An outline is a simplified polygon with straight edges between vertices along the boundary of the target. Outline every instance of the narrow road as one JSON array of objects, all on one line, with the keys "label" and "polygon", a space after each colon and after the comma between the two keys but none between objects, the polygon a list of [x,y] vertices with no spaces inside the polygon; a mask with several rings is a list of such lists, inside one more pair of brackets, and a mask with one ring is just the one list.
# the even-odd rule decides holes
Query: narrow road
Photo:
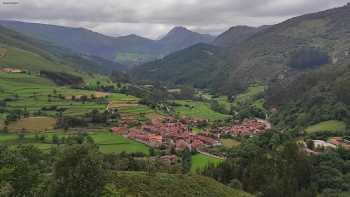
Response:
[{"label": "narrow road", "polygon": [[209,153],[198,150],[196,151],[199,152],[201,154],[211,157],[222,160],[223,160],[227,159],[224,157],[220,157]]}]

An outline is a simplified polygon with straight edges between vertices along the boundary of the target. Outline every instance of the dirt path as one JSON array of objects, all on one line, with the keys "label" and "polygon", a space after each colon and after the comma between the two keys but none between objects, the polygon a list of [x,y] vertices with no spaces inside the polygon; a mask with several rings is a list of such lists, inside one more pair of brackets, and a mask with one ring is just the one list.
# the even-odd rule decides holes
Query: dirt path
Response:
[{"label": "dirt path", "polygon": [[222,160],[223,160],[227,159],[224,157],[220,157],[209,153],[198,150],[196,151],[199,152],[201,154],[211,157]]}]

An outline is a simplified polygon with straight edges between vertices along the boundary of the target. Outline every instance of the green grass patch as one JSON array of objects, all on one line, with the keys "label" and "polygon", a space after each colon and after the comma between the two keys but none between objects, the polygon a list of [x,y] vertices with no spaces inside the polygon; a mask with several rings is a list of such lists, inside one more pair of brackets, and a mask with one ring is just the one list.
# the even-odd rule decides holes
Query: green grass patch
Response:
[{"label": "green grass patch", "polygon": [[234,101],[233,105],[238,106],[242,103],[248,103],[260,106],[263,101],[259,100],[257,101],[256,97],[260,94],[264,92],[266,87],[262,85],[252,85],[244,92],[238,95]]},{"label": "green grass patch", "polygon": [[141,152],[147,155],[149,154],[149,148],[145,145],[135,141],[127,139],[119,135],[117,135],[107,132],[97,132],[90,135],[94,139],[95,143],[99,145],[101,152],[106,153],[118,153],[125,152],[130,153]]},{"label": "green grass patch", "polygon": [[210,109],[210,105],[208,103],[204,102],[193,101],[185,100],[177,100],[176,103],[181,105],[182,106],[175,107],[175,112],[180,116],[198,118],[211,120],[211,121],[229,118],[230,116],[216,112]]},{"label": "green grass patch", "polygon": [[333,120],[329,120],[331,121],[325,121],[311,126],[305,129],[306,132],[310,133],[324,131],[344,131],[346,130],[346,126],[345,122]]},{"label": "green grass patch", "polygon": [[40,56],[34,53],[24,50],[16,48],[10,47],[11,48],[7,48],[7,51],[5,55],[1,58],[0,59],[0,67],[6,67],[17,68],[26,70],[35,71],[37,72],[41,70],[60,71],[75,72],[73,68],[68,66],[56,63]]},{"label": "green grass patch", "polygon": [[207,166],[210,164],[218,164],[222,162],[223,160],[218,159],[213,157],[211,157],[201,154],[196,154],[192,156],[192,163],[191,170],[192,172],[196,172],[196,170],[205,168]]},{"label": "green grass patch", "polygon": [[[109,132],[92,132],[88,134],[93,138],[93,139],[100,149],[101,153],[122,153],[120,152],[132,153],[141,152],[147,155],[149,154],[149,148],[145,145],[132,140],[127,139],[121,136],[113,134]],[[19,134],[0,134],[0,143],[9,144],[16,146],[16,145],[23,144],[32,145],[37,147],[42,150],[49,150],[52,146],[58,146],[52,143],[53,136],[56,135],[60,138],[67,137],[73,133],[53,132],[48,132],[50,133],[45,133],[46,137],[45,141],[41,142],[35,140],[35,135],[31,133],[24,135],[24,140],[20,141],[18,135]]]},{"label": "green grass patch", "polygon": [[156,58],[153,57],[153,56],[145,54],[137,53],[118,53],[115,58],[115,61],[119,63],[128,65],[129,64],[138,64],[150,61]]}]

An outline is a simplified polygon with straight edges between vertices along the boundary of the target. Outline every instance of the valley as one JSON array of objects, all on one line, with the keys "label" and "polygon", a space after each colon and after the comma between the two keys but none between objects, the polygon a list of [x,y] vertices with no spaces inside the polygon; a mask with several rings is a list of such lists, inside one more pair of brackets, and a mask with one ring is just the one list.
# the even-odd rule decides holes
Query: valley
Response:
[{"label": "valley", "polygon": [[[144,196],[172,196],[303,197],[329,197],[348,196],[350,191],[350,60],[349,56],[350,4],[340,7],[295,17],[274,25],[251,26],[234,26],[216,36],[198,32],[176,25],[157,39],[150,39],[133,34],[115,37],[106,35],[84,28],[5,20],[0,20],[0,196],[85,196],[89,197]],[[206,29],[196,29],[202,32]]]}]

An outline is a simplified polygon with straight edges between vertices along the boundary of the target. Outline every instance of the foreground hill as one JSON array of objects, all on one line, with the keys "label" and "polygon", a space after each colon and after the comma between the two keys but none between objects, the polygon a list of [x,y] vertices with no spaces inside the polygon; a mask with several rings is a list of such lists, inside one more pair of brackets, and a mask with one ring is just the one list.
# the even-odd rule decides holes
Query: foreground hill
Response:
[{"label": "foreground hill", "polygon": [[24,69],[34,71],[42,71],[40,70],[67,72],[68,73],[78,71],[100,72],[103,73],[110,72],[113,70],[122,70],[126,68],[122,65],[96,57],[90,56],[82,56],[65,49],[60,48],[46,42],[33,39],[11,30],[0,26],[0,47],[2,52],[0,58],[0,67],[8,67]]},{"label": "foreground hill", "polygon": [[123,63],[130,65],[134,65],[156,59],[165,55],[201,42],[207,43],[212,41],[214,38],[208,35],[205,35],[193,32],[181,27],[174,28],[164,37],[160,40],[152,40],[135,35],[131,35],[118,37],[111,37],[82,28],[75,28],[34,23],[28,23],[16,21],[0,21],[0,24],[8,28],[24,34],[31,37],[53,43],[58,46],[70,49],[78,53],[94,56]]},{"label": "foreground hill", "polygon": [[108,187],[111,193],[104,196],[112,196],[113,192],[129,196],[159,197],[167,196],[172,197],[176,197],[180,196],[185,197],[212,197],[216,196],[225,197],[253,197],[251,195],[241,191],[232,189],[212,179],[205,177],[194,175],[195,176],[167,174],[161,174],[147,175],[146,173],[138,172],[114,172],[113,175],[112,182]]}]

